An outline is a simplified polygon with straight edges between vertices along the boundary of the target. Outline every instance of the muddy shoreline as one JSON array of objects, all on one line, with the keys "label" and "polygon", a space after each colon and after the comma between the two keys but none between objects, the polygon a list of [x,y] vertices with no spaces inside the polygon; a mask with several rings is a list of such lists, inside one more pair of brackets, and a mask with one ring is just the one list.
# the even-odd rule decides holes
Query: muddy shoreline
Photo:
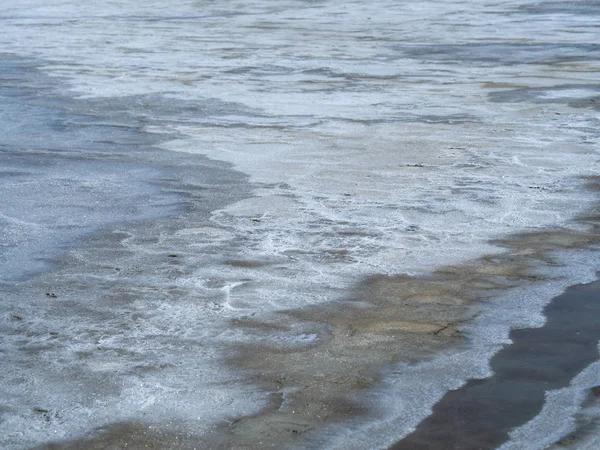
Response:
[{"label": "muddy shoreline", "polygon": [[325,337],[319,345],[298,351],[282,351],[271,346],[243,346],[231,364],[254,374],[254,379],[277,400],[260,414],[250,417],[232,418],[230,425],[223,429],[225,447],[248,448],[248,442],[262,441],[262,445],[275,446],[298,443],[298,436],[327,424],[368,412],[370,408],[361,401],[361,394],[381,381],[378,370],[402,362],[415,362],[430,358],[454,346],[469,345],[461,335],[461,330],[477,313],[478,308],[473,306],[497,295],[504,290],[524,284],[532,287],[547,280],[539,269],[556,264],[551,252],[562,249],[583,248],[600,243],[600,217],[588,216],[577,221],[584,229],[565,229],[516,235],[496,243],[507,250],[500,254],[482,258],[464,265],[439,268],[429,277],[387,276],[373,276],[359,284],[353,297],[346,301],[298,311],[283,312],[268,322],[245,321],[232,324],[259,331],[262,327],[285,327],[286,316],[310,325]]}]

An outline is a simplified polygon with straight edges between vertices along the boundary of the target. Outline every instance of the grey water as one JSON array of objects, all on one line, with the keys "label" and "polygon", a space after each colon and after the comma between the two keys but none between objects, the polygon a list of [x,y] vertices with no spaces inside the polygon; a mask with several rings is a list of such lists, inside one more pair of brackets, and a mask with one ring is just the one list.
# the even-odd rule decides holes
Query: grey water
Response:
[{"label": "grey water", "polygon": [[243,175],[232,175],[223,164],[211,163],[204,157],[172,153],[167,159],[155,145],[167,139],[166,135],[141,132],[145,115],[157,109],[151,97],[138,96],[112,101],[82,101],[57,94],[57,81],[41,73],[38,69],[42,62],[4,55],[0,59],[0,211],[0,284],[8,286],[49,268],[54,256],[71,248],[83,237],[110,225],[133,222],[172,215],[190,203],[188,197],[205,197],[206,212],[215,209],[220,203],[214,192],[209,195],[208,187],[230,182],[226,196],[235,197],[234,178],[243,179]]}]

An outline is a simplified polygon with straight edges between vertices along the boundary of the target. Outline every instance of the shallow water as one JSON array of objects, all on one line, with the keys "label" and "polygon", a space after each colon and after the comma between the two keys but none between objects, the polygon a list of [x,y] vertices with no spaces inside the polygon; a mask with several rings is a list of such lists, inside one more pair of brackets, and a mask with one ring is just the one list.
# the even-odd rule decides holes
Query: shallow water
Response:
[{"label": "shallow water", "polygon": [[[28,0],[2,7],[0,111],[1,151],[0,236],[3,327],[2,447],[25,448],[52,441],[93,444],[132,435],[143,445],[172,446],[185,437],[183,448],[263,446],[384,448],[412,431],[444,394],[471,379],[490,376],[489,359],[509,341],[510,328],[541,326],[543,306],[570,285],[592,281],[597,270],[596,190],[589,185],[598,172],[598,9],[595,2],[372,2],[288,1],[204,2],[66,2],[50,5]],[[573,400],[569,415],[575,418],[582,401]]]}]

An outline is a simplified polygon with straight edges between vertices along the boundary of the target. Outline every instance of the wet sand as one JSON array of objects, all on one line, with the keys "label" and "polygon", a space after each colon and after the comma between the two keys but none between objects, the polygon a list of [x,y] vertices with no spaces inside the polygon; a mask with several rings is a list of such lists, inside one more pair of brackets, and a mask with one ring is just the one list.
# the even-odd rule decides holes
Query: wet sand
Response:
[{"label": "wet sand", "polygon": [[[380,380],[380,370],[398,363],[422,361],[452,347],[467,344],[461,335],[460,328],[477,314],[477,309],[469,306],[492,297],[511,287],[545,282],[539,271],[540,265],[553,266],[552,250],[583,247],[600,242],[600,221],[597,216],[580,219],[590,227],[585,231],[563,230],[518,235],[503,241],[506,253],[483,258],[464,265],[441,268],[429,277],[372,276],[359,285],[354,298],[320,307],[280,313],[268,323],[249,320],[232,324],[260,332],[263,327],[286,327],[286,323],[301,321],[327,337],[314,347],[297,351],[282,351],[271,346],[243,346],[231,364],[253,374],[256,382],[272,393],[272,404],[258,415],[235,418],[222,431],[226,443],[223,447],[244,448],[276,447],[298,441],[298,435],[318,429],[329,423],[372,412],[374,406],[364,402],[366,389],[375,387]],[[590,354],[581,360],[587,364],[595,358]],[[579,372],[575,364],[569,377]],[[587,311],[574,311],[585,318]],[[537,391],[544,393],[541,383]],[[321,443],[317,437],[313,445]]]}]

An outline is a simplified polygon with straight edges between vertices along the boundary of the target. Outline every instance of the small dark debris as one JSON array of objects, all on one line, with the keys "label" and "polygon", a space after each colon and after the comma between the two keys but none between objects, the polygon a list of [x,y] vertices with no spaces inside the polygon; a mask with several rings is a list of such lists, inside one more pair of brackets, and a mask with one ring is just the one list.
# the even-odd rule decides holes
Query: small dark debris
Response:
[{"label": "small dark debris", "polygon": [[406,167],[420,167],[418,168],[426,167],[422,164],[406,164]]},{"label": "small dark debris", "polygon": [[173,258],[177,257],[179,255],[175,254],[169,254],[166,256]]},{"label": "small dark debris", "polygon": [[259,218],[251,218],[251,221],[256,222],[260,222],[263,221]]},{"label": "small dark debris", "polygon": [[11,320],[16,321],[21,321],[22,319],[22,317],[18,315],[11,315]]},{"label": "small dark debris", "polygon": [[534,186],[530,186],[527,188],[531,189],[544,190],[548,190],[548,188],[542,186],[538,186],[532,185]]},{"label": "small dark debris", "polygon": [[59,333],[54,331],[50,331],[49,334],[54,336],[59,334]]},{"label": "small dark debris", "polygon": [[34,406],[33,411],[34,413],[41,414],[45,414],[49,413],[49,410],[43,408],[35,407]]},{"label": "small dark debris", "polygon": [[57,298],[57,295],[55,293],[47,292],[45,293],[46,297],[51,298]]},{"label": "small dark debris", "polygon": [[561,440],[556,443],[558,446],[565,447],[570,446],[576,443],[577,442],[577,438],[574,436],[570,436],[566,438]]}]

